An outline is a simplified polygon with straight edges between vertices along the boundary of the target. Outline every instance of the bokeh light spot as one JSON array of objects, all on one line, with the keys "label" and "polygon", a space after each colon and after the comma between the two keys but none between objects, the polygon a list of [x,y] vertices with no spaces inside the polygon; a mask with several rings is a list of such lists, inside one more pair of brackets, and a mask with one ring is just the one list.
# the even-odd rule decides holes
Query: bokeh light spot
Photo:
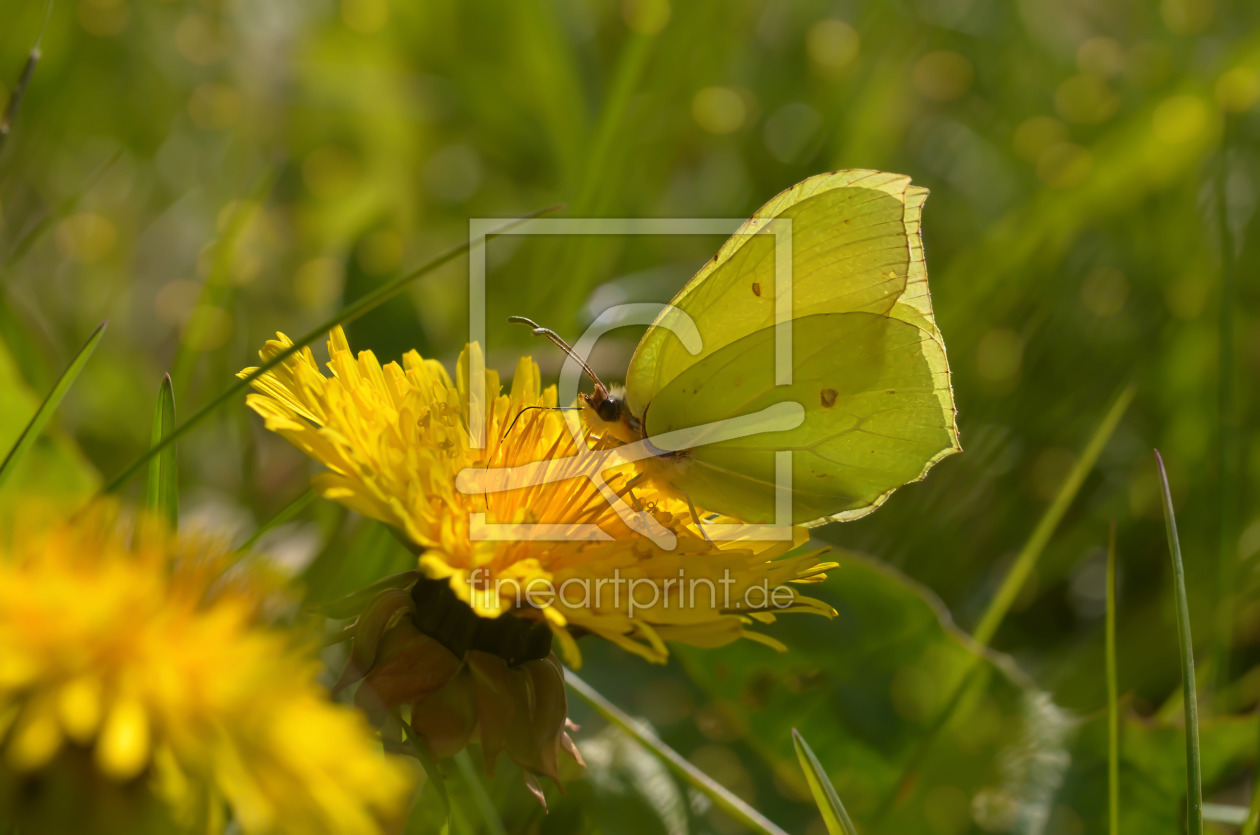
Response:
[{"label": "bokeh light spot", "polygon": [[1153,113],[1152,126],[1155,137],[1162,142],[1172,145],[1188,143],[1201,138],[1209,127],[1210,115],[1208,107],[1202,99],[1193,95],[1183,94],[1170,97],[1159,104]]},{"label": "bokeh light spot", "polygon": [[56,236],[58,247],[65,256],[77,262],[87,264],[99,262],[108,256],[113,250],[117,241],[117,231],[112,221],[103,215],[87,212],[70,215],[58,224]]},{"label": "bokeh light spot", "polygon": [[190,118],[197,127],[211,131],[227,130],[239,121],[242,111],[242,101],[238,92],[228,84],[217,82],[207,82],[195,88],[189,100],[187,108]]},{"label": "bokeh light spot", "polygon": [[1213,0],[1163,0],[1160,4],[1160,15],[1166,27],[1173,33],[1179,35],[1192,35],[1204,31],[1211,23],[1215,12]]},{"label": "bokeh light spot", "polygon": [[227,34],[222,25],[215,22],[206,14],[196,11],[192,11],[183,17],[175,27],[174,40],[177,51],[191,63],[202,66],[213,65],[223,60],[228,53]]},{"label": "bokeh light spot", "polygon": [[384,275],[394,272],[400,267],[403,253],[403,242],[401,236],[392,229],[379,229],[365,235],[359,242],[356,248],[356,262],[363,271],[372,275]]},{"label": "bokeh light spot", "polygon": [[1126,69],[1126,78],[1138,86],[1148,89],[1156,88],[1168,80],[1175,70],[1175,62],[1169,47],[1158,41],[1143,41],[1130,48],[1128,63]]},{"label": "bokeh light spot", "polygon": [[1119,104],[1119,98],[1102,79],[1096,76],[1083,74],[1070,77],[1059,85],[1055,93],[1055,108],[1062,117],[1069,122],[1080,124],[1099,124],[1108,120],[1115,114]]},{"label": "bokeh light spot", "polygon": [[312,195],[320,199],[331,199],[343,196],[357,184],[360,174],[360,166],[357,156],[347,148],[339,145],[327,145],[314,149],[302,161],[302,180]]},{"label": "bokeh light spot", "polygon": [[176,279],[163,284],[154,296],[154,311],[159,319],[169,325],[181,327],[188,321],[200,298],[204,286],[202,282],[190,279]]},{"label": "bokeh light spot", "polygon": [[1035,163],[1048,148],[1067,141],[1069,136],[1068,128],[1058,119],[1048,116],[1034,116],[1024,121],[1017,126],[1013,136],[1013,144],[1016,154],[1026,161]]},{"label": "bokeh light spot", "polygon": [[234,322],[232,314],[227,310],[218,306],[202,305],[195,308],[184,329],[182,338],[190,349],[198,351],[212,351],[225,345],[233,332]]},{"label": "bokeh light spot", "polygon": [[727,87],[708,87],[697,92],[693,98],[691,107],[693,118],[702,129],[714,134],[726,134],[734,132],[744,125],[747,115],[747,110],[743,100],[739,93]]},{"label": "bokeh light spot", "polygon": [[1129,294],[1129,283],[1123,272],[1116,267],[1104,266],[1092,270],[1086,277],[1081,287],[1081,301],[1085,308],[1094,315],[1101,318],[1106,318],[1114,316],[1123,310]]},{"label": "bokeh light spot", "polygon": [[1018,376],[1022,363],[1024,344],[1021,336],[1012,329],[1000,327],[988,331],[980,340],[977,347],[976,362],[977,371],[981,377],[990,382],[1003,383],[1009,382]]},{"label": "bokeh light spot", "polygon": [[1231,69],[1222,74],[1215,85],[1216,100],[1223,109],[1233,112],[1243,112],[1253,107],[1260,99],[1260,72],[1250,68],[1239,66]]},{"label": "bokeh light spot", "polygon": [[1042,153],[1037,162],[1038,177],[1048,186],[1062,189],[1071,188],[1081,184],[1087,179],[1092,168],[1092,154],[1086,149],[1073,143],[1063,142],[1051,146]]},{"label": "bokeh light spot", "polygon": [[668,0],[623,0],[621,7],[622,17],[626,24],[631,30],[644,35],[653,35],[659,33],[669,22],[672,12],[671,6]]},{"label": "bokeh light spot", "polygon": [[480,156],[473,148],[463,144],[454,144],[441,149],[434,153],[425,166],[424,181],[427,192],[435,198],[450,203],[461,203],[472,197],[480,187],[483,177],[483,168]]},{"label": "bokeh light spot", "polygon": [[855,64],[860,54],[860,37],[856,29],[846,22],[836,19],[826,19],[814,23],[806,33],[806,48],[814,73],[820,77],[828,79],[842,78]]},{"label": "bokeh light spot", "polygon": [[131,9],[125,0],[80,0],[76,10],[76,16],[83,29],[93,35],[100,37],[116,36],[126,30],[131,18]]},{"label": "bokeh light spot", "polygon": [[707,739],[714,742],[733,742],[741,738],[741,732],[724,712],[712,704],[706,704],[697,709],[693,715],[698,730]]},{"label": "bokeh light spot", "polygon": [[794,102],[783,106],[767,119],[763,132],[763,137],[767,148],[774,157],[782,162],[789,163],[797,161],[804,155],[814,141],[822,122],[821,116],[815,109],[804,103]]},{"label": "bokeh light spot", "polygon": [[383,29],[389,19],[390,11],[387,0],[342,0],[340,7],[340,16],[346,27],[361,34],[373,34]]},{"label": "bokeh light spot", "polygon": [[1100,36],[1086,40],[1077,48],[1076,59],[1077,66],[1081,73],[1109,79],[1123,73],[1126,67],[1126,56],[1124,48],[1121,43],[1113,38]]},{"label": "bokeh light spot", "polygon": [[328,256],[319,256],[308,260],[300,266],[294,276],[293,282],[295,298],[302,307],[315,309],[329,307],[338,299],[342,291],[344,271],[340,262],[335,258]]},{"label": "bokeh light spot", "polygon": [[913,73],[913,82],[916,89],[922,96],[934,101],[945,102],[952,101],[962,96],[970,87],[974,79],[974,69],[970,61],[964,56],[956,52],[948,51],[935,51],[922,56],[916,64]]},{"label": "bokeh light spot", "polygon": [[1165,304],[1172,315],[1185,320],[1193,320],[1202,315],[1206,309],[1212,286],[1212,276],[1197,272],[1188,272],[1182,274],[1166,285],[1164,291]]}]

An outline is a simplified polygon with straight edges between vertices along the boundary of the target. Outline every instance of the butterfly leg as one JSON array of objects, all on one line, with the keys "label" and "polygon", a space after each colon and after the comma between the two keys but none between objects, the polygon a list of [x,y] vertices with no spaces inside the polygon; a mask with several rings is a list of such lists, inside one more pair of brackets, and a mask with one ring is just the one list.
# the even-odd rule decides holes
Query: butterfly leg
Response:
[{"label": "butterfly leg", "polygon": [[624,484],[624,488],[630,497],[632,506],[639,512],[643,512],[645,508],[634,492],[633,488],[645,478],[645,474],[640,472]]},{"label": "butterfly leg", "polygon": [[707,533],[694,504],[690,497],[685,491],[681,493],[686,500],[693,519],[698,529],[706,541],[713,545],[713,541]]}]

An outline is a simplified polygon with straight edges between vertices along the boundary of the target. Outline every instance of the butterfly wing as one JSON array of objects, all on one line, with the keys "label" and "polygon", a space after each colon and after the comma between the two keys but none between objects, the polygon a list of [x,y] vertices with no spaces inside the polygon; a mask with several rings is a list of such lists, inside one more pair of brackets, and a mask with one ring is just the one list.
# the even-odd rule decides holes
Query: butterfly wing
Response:
[{"label": "butterfly wing", "polygon": [[936,461],[959,450],[946,357],[937,337],[920,326],[875,312],[814,314],[793,320],[792,383],[776,386],[775,328],[765,328],[740,338],[691,365],[657,393],[646,414],[648,436],[715,423],[754,413],[785,400],[802,404],[805,419],[793,430],[761,433],[705,444],[703,437],[687,452],[687,463],[672,482],[701,508],[760,524],[775,522],[776,450],[792,451],[792,523],[810,525],[857,518],[877,508],[898,486],[920,479]]},{"label": "butterfly wing", "polygon": [[[790,298],[789,319],[820,313],[865,312],[895,315],[935,333],[919,239],[919,213],[927,190],[910,186],[908,176],[866,170],[850,170],[815,176],[787,189],[758,210],[680,292],[644,336],[631,361],[626,381],[628,405],[639,416],[672,379],[744,336],[774,325],[778,297]],[[684,314],[693,320],[702,338],[702,351],[692,356],[670,328]],[[790,249],[790,259],[775,259]]]}]

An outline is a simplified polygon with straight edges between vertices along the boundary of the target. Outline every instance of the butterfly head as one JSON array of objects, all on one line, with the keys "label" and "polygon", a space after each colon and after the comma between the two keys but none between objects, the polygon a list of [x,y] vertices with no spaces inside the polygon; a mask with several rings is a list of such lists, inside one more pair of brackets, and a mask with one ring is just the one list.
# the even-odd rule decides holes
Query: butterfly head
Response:
[{"label": "butterfly head", "polygon": [[641,438],[637,428],[640,422],[629,412],[620,389],[614,387],[612,392],[601,383],[596,383],[592,394],[581,393],[579,397],[583,405],[582,419],[591,432],[614,438],[622,443],[631,443]]}]

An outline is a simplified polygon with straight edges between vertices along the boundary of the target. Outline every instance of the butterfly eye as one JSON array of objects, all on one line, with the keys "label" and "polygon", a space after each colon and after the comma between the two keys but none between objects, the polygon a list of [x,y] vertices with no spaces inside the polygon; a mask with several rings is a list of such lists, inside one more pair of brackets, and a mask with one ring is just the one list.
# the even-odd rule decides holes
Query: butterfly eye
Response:
[{"label": "butterfly eye", "polygon": [[615,422],[621,419],[622,404],[619,399],[610,396],[599,401],[597,408],[597,413],[601,419],[606,422]]}]

